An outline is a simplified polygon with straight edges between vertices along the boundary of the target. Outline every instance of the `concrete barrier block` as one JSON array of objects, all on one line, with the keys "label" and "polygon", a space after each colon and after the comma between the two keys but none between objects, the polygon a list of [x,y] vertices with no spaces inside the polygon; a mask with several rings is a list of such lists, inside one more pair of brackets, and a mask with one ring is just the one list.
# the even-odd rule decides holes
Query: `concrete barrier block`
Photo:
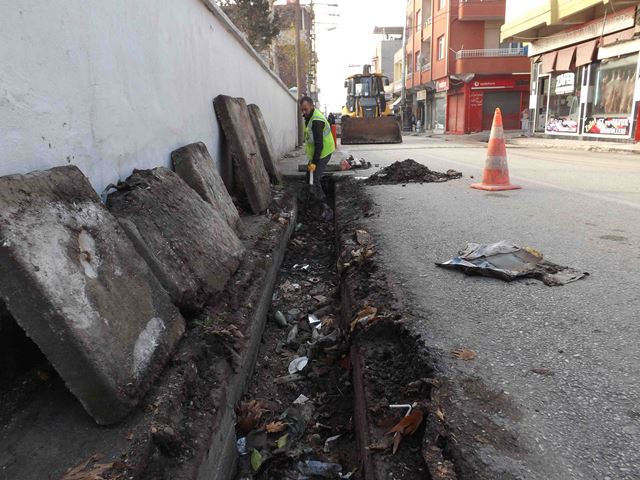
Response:
[{"label": "concrete barrier block", "polygon": [[219,94],[214,100],[214,107],[222,128],[234,166],[234,176],[238,176],[252,211],[257,214],[267,210],[271,200],[271,193],[269,179],[257,142],[253,126],[246,103],[243,98],[235,98]]},{"label": "concrete barrier block", "polygon": [[117,423],[135,406],[168,358],[184,331],[184,320],[143,259],[139,256],[117,221],[104,207],[86,177],[74,165],[26,174],[0,177],[0,295],[14,319],[35,342],[52,363],[69,388],[99,424]]},{"label": "concrete barrier block", "polygon": [[248,107],[259,149],[266,169],[272,184],[278,184],[282,182],[282,177],[278,165],[278,158],[275,152],[268,129],[260,108],[254,104],[250,104]]},{"label": "concrete barrier block", "polygon": [[179,176],[192,188],[196,191],[201,198],[213,206],[234,230],[237,229],[239,218],[238,212],[224,184],[204,143],[199,142],[182,147],[172,152],[171,157],[174,169]]},{"label": "concrete barrier block", "polygon": [[175,173],[163,167],[150,170],[137,170],[107,198],[107,206],[120,222],[140,253],[179,307],[190,311],[199,309],[222,291],[230,277],[238,268],[244,249],[240,240],[221,214],[206,202]]}]

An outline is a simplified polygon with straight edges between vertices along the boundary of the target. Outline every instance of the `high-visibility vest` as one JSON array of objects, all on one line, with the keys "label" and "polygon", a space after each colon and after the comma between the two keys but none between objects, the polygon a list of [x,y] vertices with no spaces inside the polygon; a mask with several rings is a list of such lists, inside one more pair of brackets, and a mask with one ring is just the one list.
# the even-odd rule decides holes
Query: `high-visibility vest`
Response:
[{"label": "high-visibility vest", "polygon": [[322,121],[324,125],[323,130],[323,146],[320,158],[324,158],[335,151],[335,143],[331,131],[330,125],[322,113],[317,109],[315,109],[309,121],[305,123],[304,133],[306,154],[309,160],[313,159],[315,147],[313,134],[311,125],[315,121]]}]

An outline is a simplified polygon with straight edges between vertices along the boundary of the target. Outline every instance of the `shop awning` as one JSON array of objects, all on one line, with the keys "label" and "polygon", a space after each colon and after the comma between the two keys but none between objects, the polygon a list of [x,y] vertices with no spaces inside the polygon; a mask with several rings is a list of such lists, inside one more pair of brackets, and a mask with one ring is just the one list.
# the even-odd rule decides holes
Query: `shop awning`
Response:
[{"label": "shop awning", "polygon": [[610,35],[605,36],[603,40],[603,45],[606,46],[619,42],[630,40],[634,37],[635,31],[635,27],[629,29],[623,30]]},{"label": "shop awning", "polygon": [[558,51],[552,51],[542,55],[541,73],[550,73],[554,71],[555,64]]},{"label": "shop awning", "polygon": [[586,65],[592,62],[594,54],[598,40],[592,40],[581,44],[577,46],[576,61],[576,67]]},{"label": "shop awning", "polygon": [[565,72],[571,70],[571,66],[575,53],[576,49],[575,45],[558,51],[555,67],[555,71],[561,72]]}]

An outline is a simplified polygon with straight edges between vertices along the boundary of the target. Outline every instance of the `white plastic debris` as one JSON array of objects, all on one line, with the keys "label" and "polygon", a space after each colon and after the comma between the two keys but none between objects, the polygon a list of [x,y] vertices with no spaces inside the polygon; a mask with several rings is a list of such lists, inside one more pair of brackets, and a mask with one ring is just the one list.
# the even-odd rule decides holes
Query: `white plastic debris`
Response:
[{"label": "white plastic debris", "polygon": [[296,405],[301,405],[309,401],[309,398],[304,395],[305,394],[300,394],[298,398],[292,402]]},{"label": "white plastic debris", "polygon": [[304,356],[305,357],[298,357],[292,360],[289,365],[288,370],[290,374],[294,374],[303,371],[306,366],[307,366],[308,362],[308,357]]}]

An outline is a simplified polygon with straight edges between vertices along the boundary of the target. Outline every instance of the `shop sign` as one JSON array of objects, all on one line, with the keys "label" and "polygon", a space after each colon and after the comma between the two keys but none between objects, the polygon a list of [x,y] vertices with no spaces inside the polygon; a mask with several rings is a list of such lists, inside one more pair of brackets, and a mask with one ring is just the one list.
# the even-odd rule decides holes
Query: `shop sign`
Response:
[{"label": "shop sign", "polygon": [[445,79],[436,81],[436,92],[440,92],[448,90],[449,86],[449,79],[447,78]]},{"label": "shop sign", "polygon": [[578,133],[578,122],[568,117],[560,118],[552,117],[548,119],[545,129],[547,133]]},{"label": "shop sign", "polygon": [[601,117],[597,116],[587,118],[584,129],[584,133],[589,134],[601,134],[605,135],[628,136],[630,133],[631,122],[629,117]]},{"label": "shop sign", "polygon": [[427,94],[426,88],[425,90],[421,90],[417,92],[417,99],[418,101],[422,101],[426,100]]},{"label": "shop sign", "polygon": [[570,94],[574,92],[575,88],[575,78],[576,76],[574,72],[566,72],[568,73],[561,74],[556,78],[555,93],[557,95],[561,95]]},{"label": "shop sign", "polygon": [[515,79],[497,79],[495,80],[477,80],[472,82],[472,89],[476,90],[485,89],[496,89],[515,88]]}]

